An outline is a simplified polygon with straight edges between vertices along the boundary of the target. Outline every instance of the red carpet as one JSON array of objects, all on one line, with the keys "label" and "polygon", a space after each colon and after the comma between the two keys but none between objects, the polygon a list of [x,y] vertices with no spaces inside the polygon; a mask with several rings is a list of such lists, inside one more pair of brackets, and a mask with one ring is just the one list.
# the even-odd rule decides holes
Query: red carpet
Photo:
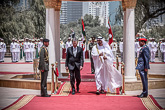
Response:
[{"label": "red carpet", "polygon": [[[102,96],[98,96],[90,95],[92,96],[84,95],[77,95],[73,96],[66,96],[68,97],[62,96],[53,96],[49,98],[37,97],[37,96],[30,98],[27,97],[29,96],[24,96],[20,98],[17,102],[10,106],[4,109],[10,108],[9,109],[29,110],[147,110],[147,108],[155,110],[155,109],[160,110],[158,109],[163,109],[156,103],[154,103],[155,101],[152,96],[150,96],[144,101],[141,99],[136,97],[130,96],[106,96],[100,95]],[[25,100],[28,100],[26,104],[25,101]],[[27,98],[24,98],[25,97]]]},{"label": "red carpet", "polygon": [[95,93],[96,88],[95,83],[96,82],[82,82],[80,86],[80,93],[76,93],[75,95],[71,95],[71,94],[66,95],[64,94],[69,93],[70,89],[67,87],[71,87],[70,86],[69,82],[67,82],[62,84],[58,92],[61,94],[53,95],[51,96],[53,97],[41,97],[33,95],[25,95],[21,97],[15,102],[4,109],[9,109],[16,110],[14,109],[25,110],[55,110],[53,109],[58,110],[145,110],[149,109],[156,110],[162,109],[160,106],[152,96],[148,96],[147,98],[143,98],[141,99],[137,97],[133,96],[119,95],[114,96],[116,95],[111,96],[107,94],[97,95]]},{"label": "red carpet", "polygon": [[[75,94],[76,95],[71,95],[71,91],[70,82],[64,82],[59,89],[56,95],[51,95],[53,96],[48,98],[46,97],[41,97],[33,95],[25,95],[21,97],[15,102],[4,109],[8,109],[17,110],[15,109],[24,110],[145,110],[149,109],[156,110],[162,109],[153,97],[154,96],[148,96],[147,98],[143,98],[141,99],[137,97],[133,96],[121,95],[110,94],[109,92],[104,94],[98,95],[96,95],[96,83],[94,82],[81,82],[80,87],[80,92]],[[84,64],[84,67],[82,71],[81,70],[81,75],[82,79],[94,79],[94,74],[90,74],[91,69],[90,68],[90,63],[88,62]]]},{"label": "red carpet", "polygon": [[[81,82],[80,85],[80,90],[79,91],[81,92],[77,93],[77,91],[75,95],[96,95],[96,83],[94,82]],[[68,95],[71,95],[71,91],[70,94]],[[103,95],[105,95],[104,93]],[[102,95],[102,94],[101,93],[101,95]]]}]

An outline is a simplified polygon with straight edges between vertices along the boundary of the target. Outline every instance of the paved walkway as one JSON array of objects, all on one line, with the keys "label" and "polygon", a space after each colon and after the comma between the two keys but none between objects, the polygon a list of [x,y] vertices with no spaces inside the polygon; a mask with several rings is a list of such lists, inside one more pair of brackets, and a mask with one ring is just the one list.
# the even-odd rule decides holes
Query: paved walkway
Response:
[{"label": "paved walkway", "polygon": [[[1,109],[9,105],[15,101],[21,96],[27,94],[31,94],[40,95],[40,91],[38,90],[22,89],[12,88],[0,87],[0,109]],[[1,71],[10,72],[33,72],[33,64],[4,64],[0,63],[0,73]],[[150,91],[149,89],[149,94],[154,96],[154,97],[163,108],[165,108],[165,89],[151,89]],[[165,74],[165,64],[151,64],[151,69],[149,71],[150,74]],[[141,92],[141,90],[137,90],[139,91],[126,91],[126,94],[131,95],[139,95]],[[63,64],[61,64],[61,71],[64,72],[65,72],[65,65]],[[11,62],[11,59],[9,58],[5,58],[5,62]],[[65,62],[65,59],[60,60],[63,62]],[[87,62],[89,62],[89,59],[88,59],[84,61]],[[24,62],[24,60],[19,61],[22,62]],[[4,75],[0,75],[0,77],[2,76]],[[158,59],[155,60],[158,61]],[[50,91],[49,92],[50,94]]]}]

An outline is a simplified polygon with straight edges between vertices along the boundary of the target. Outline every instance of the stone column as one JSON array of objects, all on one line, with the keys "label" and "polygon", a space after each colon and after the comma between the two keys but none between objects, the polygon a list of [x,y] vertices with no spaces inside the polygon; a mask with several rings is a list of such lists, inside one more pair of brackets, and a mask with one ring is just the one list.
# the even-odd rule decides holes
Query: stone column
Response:
[{"label": "stone column", "polygon": [[123,20],[124,18],[123,27],[123,61],[125,64],[125,51],[126,37],[126,11],[124,10],[123,9],[124,13]]},{"label": "stone column", "polygon": [[51,64],[54,63],[55,63],[55,52],[54,43],[55,33],[54,29],[55,31],[54,22],[54,8],[47,8],[46,11],[46,38],[48,38],[50,40],[48,49],[49,53],[49,68],[48,79],[51,79],[52,74],[50,73],[52,72],[51,69]]},{"label": "stone column", "polygon": [[[54,63],[54,65],[56,60],[57,60],[59,64],[60,65],[60,14],[61,0],[44,0],[44,4],[46,8],[46,38],[48,38],[50,40],[49,45],[49,70],[50,70],[48,75],[48,79],[51,79],[51,74],[52,76],[51,72],[52,72],[51,68],[51,64]],[[60,66],[59,67],[58,65],[59,73],[60,71]]]},{"label": "stone column", "polygon": [[124,2],[122,2],[123,12],[124,16],[123,17],[123,61],[125,64],[125,50],[126,36],[126,8]]},{"label": "stone column", "polygon": [[125,17],[126,17],[125,22],[126,23],[125,26],[125,39],[124,43],[125,43],[124,49],[125,53],[124,51],[125,65],[125,71],[124,69],[125,76],[125,80],[126,82],[133,81],[137,81],[135,74],[135,53],[134,44],[135,40],[134,42],[135,31],[135,27],[134,18],[135,20],[134,13],[134,9],[136,5],[136,0],[123,0],[124,3],[126,8]]},{"label": "stone column", "polygon": [[[55,16],[55,23],[54,21],[55,29],[55,43],[54,44],[56,56],[56,60],[58,63],[58,70],[60,74],[61,72],[60,63],[60,10],[56,10],[56,8],[54,12]],[[61,73],[60,75],[61,78]]]}]

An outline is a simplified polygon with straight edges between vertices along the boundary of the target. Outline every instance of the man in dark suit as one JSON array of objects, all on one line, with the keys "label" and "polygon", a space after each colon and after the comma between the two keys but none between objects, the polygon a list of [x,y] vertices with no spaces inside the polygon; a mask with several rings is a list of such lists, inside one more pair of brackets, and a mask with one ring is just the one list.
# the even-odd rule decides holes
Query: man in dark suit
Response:
[{"label": "man in dark suit", "polygon": [[93,46],[97,45],[96,44],[95,41],[95,37],[93,35],[91,43],[89,45],[90,55],[91,67],[91,71],[92,73],[90,74],[94,74],[95,72],[94,66],[93,59],[91,54]]},{"label": "man in dark suit", "polygon": [[72,95],[76,94],[75,93],[75,79],[76,77],[76,82],[77,92],[79,92],[79,86],[81,81],[80,74],[80,70],[84,69],[83,68],[83,62],[84,64],[83,55],[83,50],[82,48],[77,46],[77,39],[75,38],[73,38],[72,44],[73,42],[73,46],[72,46],[67,49],[66,60],[65,64],[66,70],[69,70],[70,74],[70,81],[72,89]]},{"label": "man in dark suit", "polygon": [[136,69],[140,70],[139,71],[139,75],[140,74],[143,86],[143,92],[139,95],[137,96],[140,98],[147,97],[148,95],[148,80],[147,75],[148,69],[150,69],[149,63],[150,57],[150,52],[148,46],[146,44],[147,39],[145,37],[141,37],[139,40],[139,44],[141,47],[141,49],[139,53],[138,63]]},{"label": "man in dark suit", "polygon": [[49,40],[48,39],[44,39],[43,42],[43,44],[40,50],[39,55],[39,67],[38,67],[41,72],[41,96],[44,97],[49,97],[52,95],[48,95],[47,92],[47,79],[49,68],[49,60],[48,49],[47,48],[49,44]]}]

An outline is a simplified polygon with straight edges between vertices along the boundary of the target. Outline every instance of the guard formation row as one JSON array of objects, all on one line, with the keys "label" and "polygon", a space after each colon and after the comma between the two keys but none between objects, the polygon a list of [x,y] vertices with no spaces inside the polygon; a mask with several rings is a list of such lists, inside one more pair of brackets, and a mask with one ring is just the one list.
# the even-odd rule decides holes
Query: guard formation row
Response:
[{"label": "guard formation row", "polygon": [[[13,38],[12,41],[12,43],[10,45],[10,50],[12,58],[12,62],[17,62],[20,60],[24,59],[26,63],[27,62],[32,62],[33,60],[34,59],[39,57],[39,54],[38,54],[43,44],[43,38],[37,39],[31,39],[25,38],[27,39],[22,39],[18,40]],[[151,62],[155,62],[155,57],[157,53],[157,55],[160,61],[165,62],[165,39],[160,39],[159,42],[156,42],[154,38],[150,38],[148,42],[147,43],[148,46],[150,51],[150,60]],[[121,61],[123,61],[123,41],[122,37],[120,42],[115,41],[117,40],[115,39],[113,39],[113,41],[111,45],[110,44],[113,53],[116,58],[116,55],[120,55],[121,57]],[[79,38],[78,42],[78,46],[82,48],[83,48],[83,57],[85,60],[85,53],[87,50],[90,54],[91,49],[92,51],[92,46],[90,46],[91,41],[92,42],[96,43],[95,37],[91,37],[87,43],[83,38]],[[60,56],[62,60],[63,49],[67,50],[65,52],[66,54],[68,48],[72,46],[72,41],[70,36],[65,44],[60,38]],[[7,51],[6,46],[3,39],[1,37],[0,40],[0,62],[4,62],[4,59],[6,51]],[[138,39],[135,39],[135,57],[138,57],[141,48],[139,44]],[[89,57],[90,59],[90,55],[89,53]]]}]

